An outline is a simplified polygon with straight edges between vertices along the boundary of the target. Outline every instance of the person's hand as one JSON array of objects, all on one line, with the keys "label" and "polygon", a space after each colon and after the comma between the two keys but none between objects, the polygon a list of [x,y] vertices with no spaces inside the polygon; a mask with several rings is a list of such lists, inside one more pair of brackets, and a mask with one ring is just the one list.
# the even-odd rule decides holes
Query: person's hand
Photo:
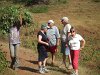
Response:
[{"label": "person's hand", "polygon": [[80,50],[81,50],[85,47],[81,47]]},{"label": "person's hand", "polygon": [[68,47],[67,43],[65,46]]},{"label": "person's hand", "polygon": [[58,52],[58,48],[56,48],[55,52]]},{"label": "person's hand", "polygon": [[44,43],[48,46],[50,45],[48,43]]},{"label": "person's hand", "polygon": [[59,43],[57,43],[56,46],[59,46]]}]

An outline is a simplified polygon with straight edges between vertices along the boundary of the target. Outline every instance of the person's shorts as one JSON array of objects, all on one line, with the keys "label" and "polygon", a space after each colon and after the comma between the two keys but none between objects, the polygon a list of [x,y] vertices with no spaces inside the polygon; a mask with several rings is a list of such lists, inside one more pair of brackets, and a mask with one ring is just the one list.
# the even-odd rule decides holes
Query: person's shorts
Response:
[{"label": "person's shorts", "polygon": [[65,51],[65,55],[69,55],[70,54],[70,50],[69,47],[66,47]]},{"label": "person's shorts", "polygon": [[61,53],[65,54],[66,44],[66,42],[61,41]]},{"label": "person's shorts", "polygon": [[38,61],[44,61],[46,57],[47,59],[48,55],[46,49],[42,47],[39,47],[38,50]]},{"label": "person's shorts", "polygon": [[49,49],[49,51],[53,54],[56,52],[57,46],[55,45],[56,46],[51,46]]}]

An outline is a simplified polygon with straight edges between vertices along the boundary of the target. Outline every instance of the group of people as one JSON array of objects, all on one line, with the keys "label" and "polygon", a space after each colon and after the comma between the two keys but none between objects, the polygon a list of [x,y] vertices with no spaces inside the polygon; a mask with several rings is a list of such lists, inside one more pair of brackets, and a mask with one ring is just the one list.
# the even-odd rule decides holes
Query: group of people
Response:
[{"label": "group of people", "polygon": [[[80,50],[84,49],[85,41],[81,35],[77,34],[76,29],[69,24],[69,20],[68,17],[63,17],[61,20],[62,26],[63,24],[63,28],[60,35],[59,30],[55,25],[55,24],[53,20],[50,20],[46,23],[41,24],[41,28],[37,35],[38,44],[37,45],[38,55],[38,59],[39,73],[44,74],[45,72],[49,72],[49,71],[46,66],[46,64],[48,57],[48,50],[51,54],[52,58],[52,63],[50,64],[54,65],[55,63],[55,54],[56,54],[58,50],[58,46],[60,46],[60,40],[61,42],[61,51],[63,60],[62,60],[64,65],[69,69],[74,69],[73,73],[71,74],[76,75],[78,75],[78,62]],[[10,40],[9,44],[11,56],[12,62],[10,67],[14,69],[17,67],[18,67],[17,51],[19,47],[20,43],[19,38],[19,27],[21,27],[17,25],[17,26],[14,25],[10,30]],[[69,64],[69,66],[66,66],[66,56],[68,56]]]}]

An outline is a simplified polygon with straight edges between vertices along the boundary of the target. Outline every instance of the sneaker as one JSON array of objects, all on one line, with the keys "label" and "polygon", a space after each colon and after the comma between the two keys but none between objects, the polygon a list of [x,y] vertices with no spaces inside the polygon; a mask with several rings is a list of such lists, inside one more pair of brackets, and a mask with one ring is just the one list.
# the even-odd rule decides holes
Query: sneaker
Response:
[{"label": "sneaker", "polygon": [[42,67],[40,68],[39,69],[39,73],[44,74],[45,73]]},{"label": "sneaker", "polygon": [[45,72],[49,72],[49,70],[45,67],[43,67],[43,71]]},{"label": "sneaker", "polygon": [[70,64],[68,67],[69,70],[73,69],[72,65]]}]

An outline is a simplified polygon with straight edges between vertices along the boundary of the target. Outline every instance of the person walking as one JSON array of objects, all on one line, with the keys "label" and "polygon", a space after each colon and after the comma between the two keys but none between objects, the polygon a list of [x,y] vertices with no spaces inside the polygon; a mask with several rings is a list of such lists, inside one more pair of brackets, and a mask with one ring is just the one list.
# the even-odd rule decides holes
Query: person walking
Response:
[{"label": "person walking", "polygon": [[62,25],[63,23],[63,28],[61,34],[61,52],[63,55],[62,54],[63,61],[62,65],[64,62],[65,68],[66,66],[66,54],[68,56],[69,64],[67,68],[70,69],[72,69],[71,58],[70,54],[70,50],[68,46],[67,47],[68,42],[68,38],[70,35],[70,30],[71,26],[68,21],[69,20],[68,17],[63,17],[61,20]]},{"label": "person walking", "polygon": [[[75,28],[73,26],[70,30],[71,34],[68,39],[69,43],[69,46],[71,50],[71,56],[72,64],[74,71],[72,74],[73,75],[78,75],[78,63],[80,51],[81,50],[83,49],[85,45],[85,41],[81,35],[77,34]],[[81,46],[80,47],[80,45],[81,45]]]},{"label": "person walking", "polygon": [[55,55],[58,49],[57,48],[58,44],[59,45],[60,36],[58,28],[54,25],[54,21],[53,20],[49,20],[48,23],[47,38],[48,36],[49,42],[49,47],[50,45],[49,51],[51,52],[52,58],[52,65],[54,65],[55,61]]},{"label": "person walking", "polygon": [[46,67],[46,63],[48,56],[47,51],[46,50],[49,45],[48,43],[48,39],[46,35],[47,29],[47,25],[46,24],[42,24],[41,26],[41,30],[39,31],[37,36],[38,40],[37,48],[38,52],[38,63],[39,69],[39,73],[44,74],[44,73],[49,71]]}]

